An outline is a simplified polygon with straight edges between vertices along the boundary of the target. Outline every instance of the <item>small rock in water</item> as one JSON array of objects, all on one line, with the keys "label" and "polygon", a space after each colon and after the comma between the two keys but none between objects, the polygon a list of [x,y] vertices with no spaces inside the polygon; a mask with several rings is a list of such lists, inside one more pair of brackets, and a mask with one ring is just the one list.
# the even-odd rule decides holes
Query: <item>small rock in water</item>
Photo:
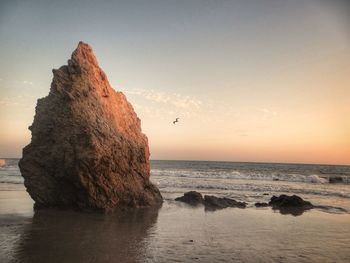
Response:
[{"label": "small rock in water", "polygon": [[255,203],[255,206],[258,207],[265,207],[269,206],[269,204],[264,202],[259,202]]},{"label": "small rock in water", "polygon": [[205,201],[204,200],[201,194],[201,193],[195,191],[192,191],[184,193],[184,196],[176,198],[175,200],[178,201],[180,201],[191,205],[194,206],[201,204]]},{"label": "small rock in water", "polygon": [[294,216],[301,215],[305,210],[309,210],[315,207],[309,202],[304,200],[300,197],[295,195],[290,196],[286,195],[281,195],[277,197],[273,196],[270,201],[269,204],[274,209],[281,210],[279,211],[283,214],[289,214],[296,215]]},{"label": "small rock in water", "polygon": [[233,199],[227,198],[222,198],[214,196],[206,195],[203,198],[201,193],[194,191],[189,191],[191,192],[187,192],[181,197],[175,198],[176,201],[179,201],[184,202],[193,206],[196,206],[200,204],[204,204],[205,208],[208,210],[215,210],[230,207],[246,208],[246,203],[242,202],[239,202]]},{"label": "small rock in water", "polygon": [[279,197],[273,196],[270,201],[269,204],[270,205],[277,208],[284,207],[300,207],[307,208],[305,207],[312,208],[313,206],[310,202],[306,201],[304,201],[301,197],[294,195],[290,196],[286,195],[280,195]]},{"label": "small rock in water", "polygon": [[205,195],[204,198],[204,204],[206,208],[206,209],[211,210],[221,209],[229,207],[245,208],[246,207],[246,203],[242,202],[239,202],[233,199],[227,198],[226,197],[222,198],[214,196]]},{"label": "small rock in water", "polygon": [[330,177],[329,179],[329,183],[343,183],[343,178],[339,176],[335,177]]}]

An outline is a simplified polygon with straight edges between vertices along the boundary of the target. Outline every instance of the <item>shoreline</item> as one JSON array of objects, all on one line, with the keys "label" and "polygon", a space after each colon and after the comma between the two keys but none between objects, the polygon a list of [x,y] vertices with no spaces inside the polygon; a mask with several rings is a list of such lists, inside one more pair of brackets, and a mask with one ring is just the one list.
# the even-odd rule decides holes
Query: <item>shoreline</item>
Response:
[{"label": "shoreline", "polygon": [[[100,213],[97,211],[82,211],[77,209],[65,208],[52,208],[34,209],[34,201],[32,200],[27,192],[23,183],[18,183],[14,184],[10,183],[0,183],[0,217],[4,214],[34,215],[38,211],[50,210],[63,211],[72,211],[84,213]],[[317,211],[330,214],[341,214],[350,215],[350,211],[340,207],[321,204],[319,205],[314,205],[312,209],[303,210],[301,214],[295,215],[287,212],[287,215],[299,216],[312,211]],[[194,209],[203,208],[206,212],[211,210],[206,210],[204,205],[200,204],[197,206],[192,206],[188,204],[177,201],[175,199],[190,191],[196,191],[199,189],[182,189],[184,193],[164,192],[161,191],[163,198],[163,203],[166,202],[175,203],[181,206],[188,206],[189,209]],[[244,202],[245,204],[244,208],[235,207],[217,208],[212,211],[218,211],[223,209],[236,208],[245,210],[249,209],[268,210],[274,213],[280,213],[284,215],[281,211],[270,206],[259,207],[255,206],[256,202]],[[257,202],[260,203],[268,202],[267,197],[270,198],[271,194],[264,193],[262,197],[265,197]],[[201,193],[211,195],[211,192],[200,191]],[[224,191],[223,193],[217,197],[225,197]],[[113,214],[114,212],[109,213],[102,213],[103,214]],[[5,203],[4,200],[10,201]]]}]

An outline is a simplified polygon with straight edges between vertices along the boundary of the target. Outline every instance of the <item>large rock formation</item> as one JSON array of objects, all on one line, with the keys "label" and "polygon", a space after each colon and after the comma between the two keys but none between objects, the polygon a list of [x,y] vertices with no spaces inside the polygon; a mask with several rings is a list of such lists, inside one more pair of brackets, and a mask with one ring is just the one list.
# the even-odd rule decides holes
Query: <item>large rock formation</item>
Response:
[{"label": "large rock formation", "polygon": [[141,132],[140,121],[132,106],[121,92],[115,92],[110,85],[104,72],[101,70],[90,46],[81,41],[66,65],[61,67],[57,70],[53,70],[54,75],[49,95],[44,98],[38,100],[33,124],[29,128],[32,133],[31,143],[23,149],[23,156],[19,164],[27,190],[36,203],[36,207],[71,207],[80,209],[110,211],[120,207],[139,207],[160,204],[162,200],[159,190],[149,181],[150,174],[149,151],[147,137]]}]

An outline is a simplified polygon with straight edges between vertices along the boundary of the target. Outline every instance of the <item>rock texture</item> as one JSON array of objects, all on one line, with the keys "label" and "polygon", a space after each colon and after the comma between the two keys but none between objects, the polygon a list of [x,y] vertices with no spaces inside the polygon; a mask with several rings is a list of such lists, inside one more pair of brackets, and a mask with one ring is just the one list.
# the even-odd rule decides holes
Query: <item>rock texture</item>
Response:
[{"label": "rock texture", "polygon": [[162,198],[159,191],[149,180],[150,175],[149,150],[147,138],[141,131],[140,121],[130,104],[122,93],[114,91],[110,85],[105,74],[100,68],[90,46],[81,42],[73,53],[67,65],[61,67],[57,70],[53,70],[53,79],[49,95],[44,98],[38,100],[33,124],[29,128],[32,133],[31,143],[23,149],[23,156],[19,164],[27,190],[36,203],[36,207],[71,207],[80,209],[110,211],[116,208],[131,207],[140,207],[161,204]]}]

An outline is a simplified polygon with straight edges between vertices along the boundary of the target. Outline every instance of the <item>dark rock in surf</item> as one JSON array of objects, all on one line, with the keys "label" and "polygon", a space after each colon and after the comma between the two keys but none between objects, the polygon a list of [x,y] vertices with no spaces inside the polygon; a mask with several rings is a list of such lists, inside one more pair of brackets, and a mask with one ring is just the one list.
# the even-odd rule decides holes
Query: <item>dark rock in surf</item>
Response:
[{"label": "dark rock in surf", "polygon": [[343,178],[339,176],[335,176],[337,177],[329,177],[329,183],[335,184],[336,183],[343,183]]},{"label": "dark rock in surf", "polygon": [[193,206],[196,206],[203,203],[204,201],[203,197],[202,197],[201,193],[195,191],[192,191],[184,193],[184,196],[176,198],[175,200],[178,201],[186,203]]},{"label": "dark rock in surf", "polygon": [[300,197],[295,195],[290,196],[286,195],[281,195],[277,197],[275,196],[271,197],[269,204],[270,205],[274,208],[294,207],[306,208],[307,209],[313,208],[313,205],[309,202],[304,200]]},{"label": "dark rock in surf", "polygon": [[19,163],[20,170],[24,178],[24,183],[37,208],[48,207],[76,208],[86,210],[93,210],[110,211],[117,208],[150,206],[161,204],[162,200],[160,192],[149,180],[150,174],[149,149],[147,137],[141,130],[140,120],[137,116],[132,106],[121,92],[116,92],[110,85],[105,74],[100,68],[90,46],[81,41],[66,65],[52,71],[54,75],[49,95],[44,98],[38,100],[33,124],[29,128],[32,133],[32,142],[23,149],[23,156]]},{"label": "dark rock in surf", "polygon": [[273,196],[270,201],[269,204],[273,209],[278,210],[283,214],[289,214],[296,215],[294,216],[300,215],[305,211],[314,208],[314,206],[309,202],[304,200],[300,197],[295,195],[290,196],[286,195],[281,195],[277,197]]},{"label": "dark rock in surf", "polygon": [[246,203],[242,202],[239,202],[233,199],[227,198],[223,197],[225,198],[216,197],[216,196],[205,195],[204,198],[204,204],[206,209],[209,210],[214,210],[226,208],[231,207],[241,208],[245,208],[246,207]]},{"label": "dark rock in surf", "polygon": [[258,202],[254,204],[256,207],[267,207],[270,205],[268,203],[262,202]]},{"label": "dark rock in surf", "polygon": [[206,195],[203,197],[201,193],[194,191],[189,191],[191,192],[187,192],[181,197],[179,197],[174,200],[179,201],[186,203],[190,205],[195,206],[202,204],[204,205],[206,210],[214,210],[221,209],[229,207],[245,208],[247,204],[243,202],[239,202],[233,199],[227,198],[222,198],[214,196]]}]

